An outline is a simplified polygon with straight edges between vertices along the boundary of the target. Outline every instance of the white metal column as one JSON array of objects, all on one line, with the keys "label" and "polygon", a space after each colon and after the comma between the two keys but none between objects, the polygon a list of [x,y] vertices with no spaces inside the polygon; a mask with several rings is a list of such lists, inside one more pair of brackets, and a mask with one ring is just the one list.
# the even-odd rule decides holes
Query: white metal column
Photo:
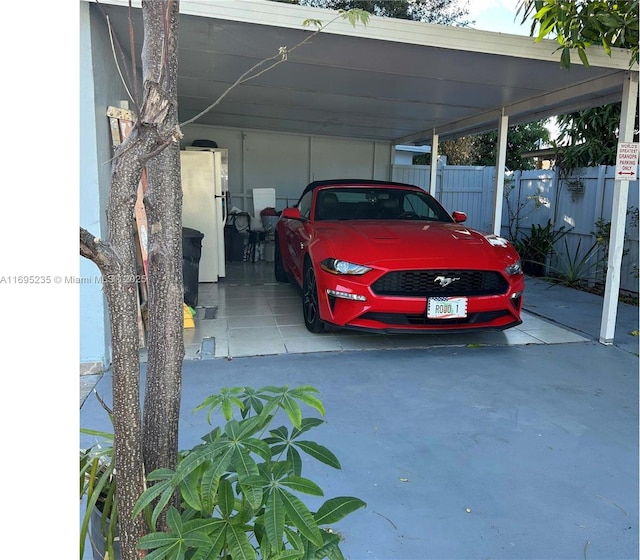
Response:
[{"label": "white metal column", "polygon": [[[606,345],[611,345],[614,341],[615,327],[617,312],[621,266],[623,252],[629,182],[628,180],[616,180],[614,188],[606,281],[599,342]],[[638,72],[627,72],[623,87],[623,91],[619,132],[619,142],[632,142],[638,94]]]},{"label": "white metal column", "polygon": [[504,115],[504,107],[500,115],[498,129],[498,142],[496,158],[496,176],[494,188],[494,202],[493,225],[493,232],[496,236],[501,234],[501,229],[502,213],[504,193],[504,179],[506,159],[507,138],[509,122],[508,116]]},{"label": "white metal column", "polygon": [[436,195],[437,170],[438,154],[438,147],[439,137],[434,128],[432,136],[431,153],[430,179],[429,190],[431,195],[435,197]]}]

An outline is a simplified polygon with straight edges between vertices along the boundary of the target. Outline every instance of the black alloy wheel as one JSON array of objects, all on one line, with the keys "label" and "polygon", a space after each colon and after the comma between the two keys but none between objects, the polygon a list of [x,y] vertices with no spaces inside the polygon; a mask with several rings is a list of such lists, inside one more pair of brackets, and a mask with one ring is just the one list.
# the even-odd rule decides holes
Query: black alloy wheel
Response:
[{"label": "black alloy wheel", "polygon": [[305,325],[308,330],[315,334],[323,332],[325,327],[324,323],[320,318],[317,286],[315,273],[312,265],[308,261],[304,268],[303,291],[303,313]]},{"label": "black alloy wheel", "polygon": [[289,279],[284,267],[280,250],[279,240],[276,237],[275,241],[274,256],[274,273],[276,281],[286,283],[290,280]]}]

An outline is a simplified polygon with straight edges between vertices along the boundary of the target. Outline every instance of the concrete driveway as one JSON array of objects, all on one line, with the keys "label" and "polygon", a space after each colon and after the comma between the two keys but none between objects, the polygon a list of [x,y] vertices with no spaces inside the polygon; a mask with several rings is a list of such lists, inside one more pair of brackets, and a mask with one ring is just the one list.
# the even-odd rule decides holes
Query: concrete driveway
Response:
[{"label": "concrete driveway", "polygon": [[[319,482],[327,497],[352,494],[369,504],[344,520],[335,528],[344,535],[343,553],[353,560],[528,559],[629,560],[638,558],[638,368],[637,335],[627,345],[604,346],[592,340],[563,344],[435,347],[419,349],[331,352],[191,361],[185,361],[183,403],[180,429],[181,447],[189,447],[208,431],[205,414],[191,412],[207,395],[225,386],[313,385],[320,389],[327,413],[327,423],[309,434],[336,453],[343,466],[339,472],[310,462],[304,464],[305,475]],[[81,426],[104,429],[109,424],[92,395],[81,408]],[[574,290],[544,293],[544,306],[570,306]],[[96,389],[110,400],[110,374],[104,375]],[[558,307],[562,317],[587,320],[578,313],[566,313],[566,307]],[[569,327],[586,333],[599,329],[592,324]],[[624,308],[632,323],[637,320],[637,308]]]}]

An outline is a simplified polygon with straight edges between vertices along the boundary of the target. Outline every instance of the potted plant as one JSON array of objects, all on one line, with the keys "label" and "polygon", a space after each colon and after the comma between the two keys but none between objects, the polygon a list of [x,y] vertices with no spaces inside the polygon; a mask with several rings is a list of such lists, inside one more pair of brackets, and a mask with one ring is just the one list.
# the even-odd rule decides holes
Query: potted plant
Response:
[{"label": "potted plant", "polygon": [[[349,514],[366,505],[362,500],[352,497],[337,497],[326,500],[316,511],[310,511],[299,495],[323,496],[322,488],[302,474],[304,454],[332,468],[341,469],[338,458],[326,447],[308,438],[307,433],[325,422],[317,416],[303,416],[301,404],[324,415],[324,407],[315,388],[308,386],[294,388],[269,386],[258,390],[247,387],[226,388],[206,398],[195,410],[207,410],[207,420],[210,425],[214,413],[221,413],[223,422],[206,433],[198,445],[181,452],[176,470],[161,469],[148,474],[148,488],[139,498],[135,514],[144,511],[152,531],[140,539],[137,547],[149,551],[148,558],[261,558],[342,558],[340,547],[341,537],[331,526]],[[153,531],[163,510],[167,516],[168,532]],[[115,499],[110,511],[111,522],[118,517]],[[94,484],[90,499],[94,506],[99,503],[94,497],[98,486]],[[105,523],[107,536],[111,524]]]}]

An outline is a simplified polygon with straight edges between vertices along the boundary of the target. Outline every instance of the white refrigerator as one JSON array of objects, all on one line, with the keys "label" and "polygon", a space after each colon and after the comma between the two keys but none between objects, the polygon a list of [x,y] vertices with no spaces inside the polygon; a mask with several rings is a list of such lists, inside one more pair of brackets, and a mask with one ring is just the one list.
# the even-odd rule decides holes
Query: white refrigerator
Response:
[{"label": "white refrigerator", "polygon": [[228,151],[224,149],[217,149],[189,147],[185,151],[181,151],[181,173],[183,196],[182,226],[198,230],[203,233],[201,258],[199,264],[199,282],[203,283],[216,282],[225,275],[225,259],[224,226],[226,219],[226,201],[228,186]]}]

